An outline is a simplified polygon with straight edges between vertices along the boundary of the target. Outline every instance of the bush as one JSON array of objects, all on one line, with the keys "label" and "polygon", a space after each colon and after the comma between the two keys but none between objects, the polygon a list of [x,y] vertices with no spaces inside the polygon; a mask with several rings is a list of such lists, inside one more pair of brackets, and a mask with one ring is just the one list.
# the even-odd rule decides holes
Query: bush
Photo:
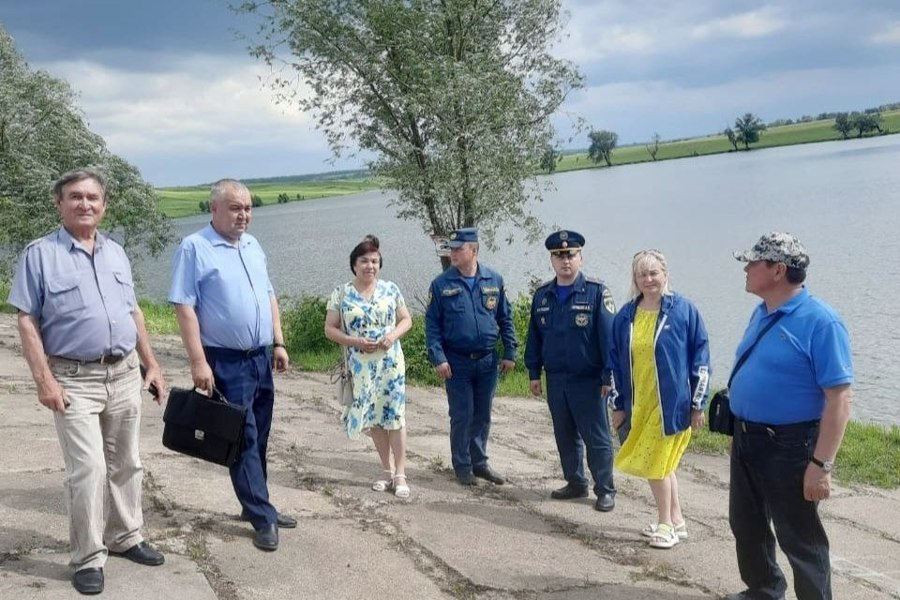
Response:
[{"label": "bush", "polygon": [[324,334],[324,322],[327,303],[325,299],[308,296],[304,296],[297,300],[280,300],[283,304],[281,308],[282,327],[289,353],[312,352],[327,352],[335,350],[337,345],[326,338]]},{"label": "bush", "polygon": [[252,194],[251,199],[252,207],[260,207],[264,205],[264,203],[262,199],[259,195],[255,194]]}]

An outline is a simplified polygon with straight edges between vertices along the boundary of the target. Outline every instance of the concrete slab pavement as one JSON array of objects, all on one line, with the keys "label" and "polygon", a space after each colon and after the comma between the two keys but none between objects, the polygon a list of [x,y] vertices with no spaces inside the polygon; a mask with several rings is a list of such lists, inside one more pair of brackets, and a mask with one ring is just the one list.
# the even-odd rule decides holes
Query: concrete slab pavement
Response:
[{"label": "concrete slab pavement", "polygon": [[[741,589],[727,517],[728,465],[724,456],[686,455],[679,473],[681,494],[691,537],[668,552],[650,549],[639,532],[655,515],[647,483],[617,473],[618,503],[612,514],[593,511],[593,498],[568,502],[550,501],[548,492],[562,484],[546,403],[535,399],[497,398],[490,450],[493,466],[510,479],[503,487],[482,482],[473,490],[457,485],[450,467],[446,401],[441,390],[409,388],[409,501],[369,489],[380,470],[371,440],[348,441],[339,426],[339,411],[325,376],[294,371],[277,379],[278,397],[270,445],[270,493],[278,509],[299,518],[298,529],[282,530],[279,551],[267,554],[253,548],[251,526],[238,520],[238,508],[226,469],[169,452],[161,444],[163,409],[148,401],[144,403],[143,438],[145,535],[167,555],[166,565],[151,569],[112,557],[107,564],[107,598],[170,597],[204,600],[377,597],[472,600],[708,599]],[[13,316],[0,314],[0,404],[5,418],[0,425],[0,598],[74,598],[68,566],[68,524],[63,501],[63,465],[50,413],[40,406],[17,341]],[[843,600],[900,598],[900,492],[844,487],[821,507],[832,543],[835,597]],[[190,382],[178,337],[153,339],[170,383],[184,387]]]}]

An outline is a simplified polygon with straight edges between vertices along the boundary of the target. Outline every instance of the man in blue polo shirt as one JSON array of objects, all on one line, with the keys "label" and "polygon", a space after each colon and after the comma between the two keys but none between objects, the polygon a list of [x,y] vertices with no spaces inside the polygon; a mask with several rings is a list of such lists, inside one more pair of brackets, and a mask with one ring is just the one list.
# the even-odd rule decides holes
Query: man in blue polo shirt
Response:
[{"label": "man in blue polo shirt", "polygon": [[[738,261],[746,262],[746,290],[764,301],[756,308],[736,353],[739,358],[759,339],[741,368],[735,373],[730,387],[731,407],[737,419],[731,456],[730,525],[735,537],[739,570],[749,589],[726,597],[731,600],[782,599],[786,590],[786,580],[775,560],[775,536],[793,568],[795,593],[800,600],[832,599],[828,540],[817,510],[819,501],[829,498],[832,470],[850,413],[853,375],[849,335],[841,319],[831,307],[809,293],[803,285],[809,263],[807,251],[797,238],[787,233],[774,232],[763,236],[751,250],[733,254]],[[777,318],[776,324],[763,334],[761,330]]]},{"label": "man in blue polo shirt", "polygon": [[[213,185],[210,198],[211,222],[207,227],[185,238],[175,254],[169,301],[174,304],[181,334],[191,365],[193,384],[200,389],[210,391],[214,385],[229,401],[248,407],[243,450],[230,470],[233,487],[242,506],[242,519],[250,522],[255,529],[254,546],[272,552],[278,545],[278,527],[296,527],[296,519],[278,513],[270,502],[266,478],[266,455],[274,402],[273,366],[280,371],[287,369],[289,358],[285,348],[277,299],[267,273],[266,257],[257,240],[247,232],[252,216],[251,194],[244,184],[232,179],[223,179]],[[273,361],[268,354],[272,345]]]},{"label": "man in blue polo shirt", "polygon": [[[426,318],[426,344],[429,358],[440,378],[445,381],[448,396],[452,463],[458,480],[463,485],[476,485],[476,476],[500,485],[505,479],[490,467],[486,450],[490,427],[492,401],[499,371],[506,372],[515,367],[516,341],[512,315],[503,280],[499,274],[478,262],[478,236],[476,228],[462,228],[451,233],[449,243],[451,250],[451,267],[432,281],[429,291]],[[504,350],[498,366],[497,343],[502,339]]]}]

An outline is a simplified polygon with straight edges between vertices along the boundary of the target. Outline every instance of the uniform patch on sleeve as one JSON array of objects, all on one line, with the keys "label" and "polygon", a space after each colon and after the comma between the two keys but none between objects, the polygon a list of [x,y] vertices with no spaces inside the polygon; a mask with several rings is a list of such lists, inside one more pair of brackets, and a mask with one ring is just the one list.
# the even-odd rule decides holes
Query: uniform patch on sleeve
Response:
[{"label": "uniform patch on sleeve", "polygon": [[615,315],[616,309],[615,304],[612,295],[608,289],[605,289],[602,296],[603,304],[604,308],[610,313]]}]

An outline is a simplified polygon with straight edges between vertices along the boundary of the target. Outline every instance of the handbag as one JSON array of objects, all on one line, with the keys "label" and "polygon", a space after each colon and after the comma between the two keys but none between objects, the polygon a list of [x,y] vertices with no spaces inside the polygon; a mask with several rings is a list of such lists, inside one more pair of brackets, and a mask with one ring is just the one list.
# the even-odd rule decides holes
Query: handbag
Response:
[{"label": "handbag", "polygon": [[179,453],[229,467],[235,463],[243,447],[244,429],[247,407],[231,403],[215,388],[211,397],[201,393],[194,389],[172,388],[170,392],[163,418],[164,424],[162,442],[165,447]]},{"label": "handbag", "polygon": [[708,427],[711,432],[733,436],[735,427],[735,417],[730,408],[730,400],[729,389],[735,375],[744,363],[763,336],[784,316],[785,312],[779,312],[761,331],[753,343],[740,357],[733,368],[726,387],[716,392],[710,401],[709,408]]},{"label": "handbag", "polygon": [[[342,351],[342,356],[340,361],[333,370],[331,374],[331,383],[336,384],[336,396],[339,403],[345,407],[352,405],[354,401],[352,374],[349,367],[349,359],[347,347],[341,345]],[[342,288],[339,304],[339,316],[341,325],[341,329],[345,334],[349,335],[343,320],[343,301],[345,296],[346,284]]]}]

